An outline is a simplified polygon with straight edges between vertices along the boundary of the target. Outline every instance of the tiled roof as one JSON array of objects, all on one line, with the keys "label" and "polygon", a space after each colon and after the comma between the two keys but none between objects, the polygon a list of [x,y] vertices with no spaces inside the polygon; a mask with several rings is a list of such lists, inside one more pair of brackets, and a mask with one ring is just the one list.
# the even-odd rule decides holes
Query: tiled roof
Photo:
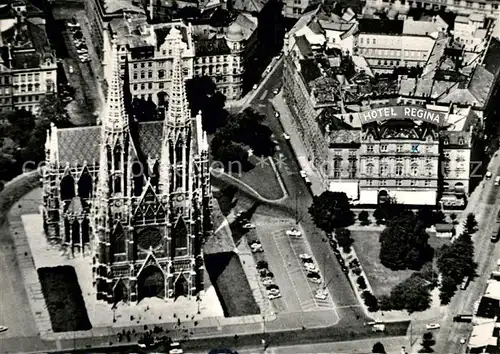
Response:
[{"label": "tiled roof", "polygon": [[163,122],[159,121],[153,122],[147,122],[139,124],[138,134],[139,136],[139,148],[146,158],[147,157],[156,158],[160,156],[161,150],[161,143],[163,131]]},{"label": "tiled roof", "polygon": [[484,67],[482,65],[478,65],[475,70],[469,84],[468,88],[471,93],[477,100],[478,104],[482,107],[486,105],[490,97],[490,94],[494,87],[495,83],[495,75],[490,72]]},{"label": "tiled roof", "polygon": [[[99,145],[101,137],[101,131],[100,126],[93,126],[89,127],[82,127],[62,129],[58,129],[58,139],[59,161],[61,166],[67,165],[65,163],[83,165],[84,161],[90,164],[99,161]],[[138,147],[145,157],[155,158],[160,157],[163,122],[157,121],[155,122],[148,122],[140,123],[138,127]]]},{"label": "tiled roof", "polygon": [[233,6],[234,9],[236,10],[250,12],[255,12],[259,13],[266,4],[268,0],[235,0]]},{"label": "tiled roof", "polygon": [[331,145],[334,144],[356,144],[360,142],[361,138],[361,130],[334,130],[329,133],[329,142]]},{"label": "tiled roof", "polygon": [[391,34],[393,35],[402,34],[403,32],[404,21],[400,20],[391,20],[369,19],[364,19],[359,19],[359,29],[360,33],[377,34]]},{"label": "tiled roof", "polygon": [[216,38],[215,36],[210,39],[201,39],[195,40],[195,45],[194,43],[195,51],[197,56],[204,56],[221,55],[230,54],[230,49],[227,45],[226,39],[222,38]]},{"label": "tiled roof", "polygon": [[61,129],[57,131],[59,158],[60,165],[64,166],[67,162],[72,165],[76,163],[81,166],[85,160],[88,163],[94,163],[94,161],[99,161],[99,144],[101,136],[100,133],[101,131],[99,126],[92,126],[90,127],[84,127]]},{"label": "tiled roof", "polygon": [[[443,144],[449,147],[450,145],[457,146],[465,146],[469,145],[471,138],[470,133],[467,131],[441,131],[440,133],[442,137],[446,140]],[[464,140],[462,144],[460,140]]]},{"label": "tiled roof", "polygon": [[295,38],[295,41],[298,48],[303,57],[307,58],[313,54],[312,51],[311,47],[305,36],[300,36]]},{"label": "tiled roof", "polygon": [[28,52],[12,52],[12,60],[11,65],[12,69],[16,69],[39,68],[41,60],[39,52],[33,51]]},{"label": "tiled roof", "polygon": [[488,71],[497,76],[500,70],[500,60],[498,60],[500,57],[500,42],[497,38],[492,37],[488,48],[482,64],[483,64]]}]

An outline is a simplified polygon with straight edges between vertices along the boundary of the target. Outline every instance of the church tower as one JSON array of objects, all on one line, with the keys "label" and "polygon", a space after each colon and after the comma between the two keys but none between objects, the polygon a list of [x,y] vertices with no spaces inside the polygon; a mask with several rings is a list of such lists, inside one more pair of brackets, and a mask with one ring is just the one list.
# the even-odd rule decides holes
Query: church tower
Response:
[{"label": "church tower", "polygon": [[98,252],[94,260],[97,264],[96,270],[96,281],[97,299],[114,302],[110,279],[114,278],[112,264],[124,261],[133,262],[133,252],[126,252],[133,247],[133,237],[130,216],[130,198],[128,174],[132,154],[135,150],[131,139],[129,127],[129,119],[125,109],[117,46],[116,42],[113,42],[110,58],[110,78],[106,105],[101,117],[101,131],[100,152],[97,193],[94,205],[94,250]]},{"label": "church tower", "polygon": [[[169,107],[163,122],[154,122],[131,124],[125,110],[117,44],[112,45],[110,71],[112,75],[109,86],[107,104],[101,118],[101,135],[98,179],[96,195],[93,205],[93,240],[94,260],[93,273],[96,286],[97,298],[113,304],[122,301],[134,303],[148,297],[159,297],[169,301],[181,296],[194,299],[204,291],[203,277],[204,273],[202,249],[203,240],[211,228],[210,215],[210,201],[211,197],[208,162],[208,148],[207,137],[201,127],[201,114],[192,119],[186,97],[182,55],[185,47],[180,31],[173,26],[166,38],[172,46],[172,78],[169,93]],[[149,149],[141,150],[143,139],[151,142],[150,132],[158,131],[157,126],[162,133],[160,138],[144,146]],[[132,134],[132,129],[137,129],[137,134]]]}]

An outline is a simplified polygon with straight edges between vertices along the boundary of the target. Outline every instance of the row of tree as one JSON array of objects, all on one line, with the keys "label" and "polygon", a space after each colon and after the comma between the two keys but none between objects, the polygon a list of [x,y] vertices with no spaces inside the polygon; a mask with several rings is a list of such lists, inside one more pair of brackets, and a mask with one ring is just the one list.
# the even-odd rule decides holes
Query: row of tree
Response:
[{"label": "row of tree", "polygon": [[70,127],[72,124],[69,119],[64,103],[55,95],[47,95],[40,102],[40,108],[37,115],[23,109],[5,113],[0,116],[0,179],[5,180],[9,180],[21,173],[24,163],[28,161],[38,163],[45,159],[44,145],[46,140],[46,133],[52,123],[61,128]]},{"label": "row of tree", "polygon": [[453,297],[457,289],[458,285],[462,283],[464,277],[472,278],[475,274],[477,266],[474,260],[474,245],[470,234],[474,232],[477,224],[474,214],[469,214],[465,223],[465,231],[452,243],[448,245],[444,245],[438,250],[437,267],[441,275],[440,298],[442,304],[448,304]]}]

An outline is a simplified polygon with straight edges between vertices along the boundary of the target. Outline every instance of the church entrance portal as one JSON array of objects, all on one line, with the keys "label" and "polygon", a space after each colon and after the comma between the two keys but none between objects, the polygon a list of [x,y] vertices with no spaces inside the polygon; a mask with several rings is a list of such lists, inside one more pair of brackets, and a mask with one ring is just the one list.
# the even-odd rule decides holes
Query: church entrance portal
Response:
[{"label": "church entrance portal", "polygon": [[128,291],[122,279],[120,279],[116,284],[113,291],[114,293],[114,303],[115,305],[120,302],[127,302],[128,300]]},{"label": "church entrance portal", "polygon": [[154,266],[147,266],[141,273],[138,278],[138,297],[139,301],[147,297],[158,297],[163,298],[165,295],[164,285],[165,283],[164,275],[158,267]]},{"label": "church entrance portal", "polygon": [[385,204],[389,202],[390,201],[388,193],[386,190],[381,190],[378,194],[378,204]]},{"label": "church entrance portal", "polygon": [[174,288],[174,298],[176,299],[181,296],[187,296],[188,294],[188,284],[186,278],[181,274],[175,283]]}]

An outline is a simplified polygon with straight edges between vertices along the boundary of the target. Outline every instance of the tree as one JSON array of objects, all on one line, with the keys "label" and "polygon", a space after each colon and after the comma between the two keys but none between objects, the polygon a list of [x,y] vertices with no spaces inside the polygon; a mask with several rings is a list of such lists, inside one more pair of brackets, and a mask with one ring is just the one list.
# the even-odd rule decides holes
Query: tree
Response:
[{"label": "tree", "polygon": [[344,253],[348,253],[351,251],[351,247],[354,242],[353,238],[351,237],[351,233],[349,229],[344,228],[340,228],[335,230],[335,235],[338,245],[343,248]]},{"label": "tree", "polygon": [[[225,168],[228,172],[241,172],[244,166],[248,164],[248,152],[239,144],[233,142],[227,141],[223,144],[222,144],[215,149],[212,144],[212,155],[214,160],[222,163]],[[239,171],[234,171],[235,164]]]},{"label": "tree", "polygon": [[66,105],[62,101],[56,94],[46,94],[40,102],[40,106],[38,114],[41,118],[53,123],[59,128],[63,128],[72,127],[73,125],[70,120],[66,109]]},{"label": "tree", "polygon": [[422,348],[419,352],[424,353],[432,353],[433,351],[432,346],[434,346],[436,342],[435,341],[431,332],[425,332],[423,336],[423,341],[421,342]]},{"label": "tree", "polygon": [[207,76],[196,76],[186,82],[186,94],[190,105],[192,117],[193,116],[197,115],[201,110],[203,127],[208,133],[214,133],[219,128],[225,125],[227,121],[228,113],[224,109],[226,98],[223,94],[217,91],[216,86],[211,77]]},{"label": "tree", "polygon": [[464,225],[467,231],[467,233],[472,234],[476,231],[477,222],[473,213],[469,213],[465,222],[465,225]]},{"label": "tree", "polygon": [[379,310],[378,301],[376,297],[369,291],[365,290],[362,294],[362,297],[364,301],[364,304],[368,307],[368,311],[373,312],[375,312]]},{"label": "tree", "polygon": [[363,276],[359,276],[357,279],[357,283],[360,288],[360,289],[365,290],[367,287],[365,279]]},{"label": "tree", "polygon": [[382,343],[380,342],[378,342],[374,344],[372,349],[372,353],[381,354],[385,354],[386,352],[384,347]]},{"label": "tree", "polygon": [[443,276],[441,281],[439,298],[442,305],[445,305],[449,304],[454,295],[456,291],[457,287],[456,281],[452,278],[448,276]]},{"label": "tree", "polygon": [[429,308],[431,303],[431,297],[430,292],[431,288],[431,284],[418,273],[414,273],[408,278],[395,286],[392,290],[388,299],[384,299],[383,304],[385,308],[389,307],[390,309],[397,310],[406,310],[410,313],[423,311]]},{"label": "tree", "polygon": [[361,225],[366,226],[364,225],[369,225],[370,223],[369,217],[369,213],[365,210],[364,210],[360,212],[358,216],[358,219],[361,223]]},{"label": "tree", "polygon": [[413,212],[409,210],[404,210],[398,215],[389,220],[387,226],[381,234],[380,239],[381,248],[380,251],[380,260],[383,265],[392,270],[412,269],[415,270],[421,269],[424,264],[432,259],[433,255],[433,249],[429,246],[428,241],[429,237],[425,230],[423,223],[419,221]]},{"label": "tree", "polygon": [[354,223],[354,214],[350,209],[349,201],[345,193],[341,192],[324,191],[321,195],[313,197],[313,201],[308,211],[313,219],[316,226],[326,232],[332,232],[334,229],[339,228],[346,227]]},{"label": "tree", "polygon": [[443,276],[446,276],[454,280],[457,285],[461,282],[464,276],[473,276],[478,265],[474,261],[474,246],[471,237],[468,233],[463,233],[451,244],[442,246],[438,253],[437,265],[438,269]]},{"label": "tree", "polygon": [[451,219],[453,224],[456,224],[457,214],[453,213],[451,214],[450,215],[450,219]]}]

